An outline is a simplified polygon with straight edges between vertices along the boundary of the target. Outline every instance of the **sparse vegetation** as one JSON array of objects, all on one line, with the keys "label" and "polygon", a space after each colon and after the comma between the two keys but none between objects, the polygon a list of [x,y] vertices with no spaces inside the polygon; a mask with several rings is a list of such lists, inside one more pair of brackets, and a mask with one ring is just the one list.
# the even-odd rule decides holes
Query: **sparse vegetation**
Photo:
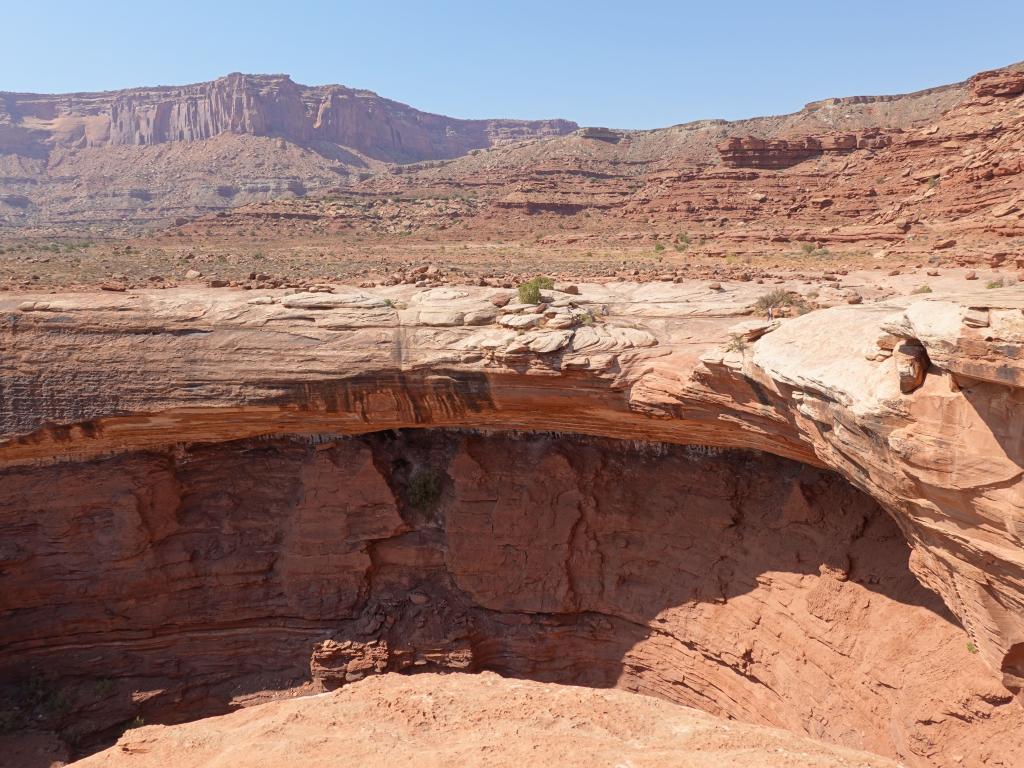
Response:
[{"label": "sparse vegetation", "polygon": [[406,495],[409,503],[412,507],[421,511],[432,511],[440,500],[441,492],[441,483],[439,473],[432,468],[426,468],[414,472],[409,479],[406,491]]},{"label": "sparse vegetation", "polygon": [[1005,284],[1003,278],[998,279],[989,281],[986,285],[986,289],[991,289],[1002,288]]},{"label": "sparse vegetation", "polygon": [[665,250],[665,246],[662,242],[657,242],[654,246],[654,250],[659,253],[663,252]]},{"label": "sparse vegetation", "polygon": [[798,294],[792,291],[781,289],[777,289],[769,292],[758,298],[753,305],[755,310],[766,313],[770,310],[785,308],[794,308],[801,314],[805,312],[809,309],[805,300]]},{"label": "sparse vegetation", "polygon": [[539,304],[541,300],[541,290],[546,289],[551,290],[554,286],[554,282],[552,278],[542,276],[538,276],[518,286],[518,296],[520,303],[529,304]]},{"label": "sparse vegetation", "polygon": [[817,256],[821,257],[830,255],[830,252],[827,248],[821,247],[816,243],[800,243],[800,252],[806,256]]},{"label": "sparse vegetation", "polygon": [[914,294],[924,294],[933,293],[932,289],[929,285],[925,284],[914,289],[911,293]]},{"label": "sparse vegetation", "polygon": [[0,734],[10,733],[18,729],[21,725],[21,718],[18,712],[12,709],[0,710]]},{"label": "sparse vegetation", "polygon": [[101,678],[94,681],[93,688],[96,695],[101,698],[106,698],[113,694],[116,688],[114,680],[110,678]]},{"label": "sparse vegetation", "polygon": [[527,304],[539,304],[541,299],[540,287],[533,281],[529,281],[518,286],[518,298],[520,303]]},{"label": "sparse vegetation", "polygon": [[746,343],[742,334],[730,334],[730,340],[725,349],[730,352],[742,352],[746,347]]},{"label": "sparse vegetation", "polygon": [[971,654],[976,654],[979,652],[977,647],[972,641],[968,641],[966,645],[967,647],[967,651]]}]

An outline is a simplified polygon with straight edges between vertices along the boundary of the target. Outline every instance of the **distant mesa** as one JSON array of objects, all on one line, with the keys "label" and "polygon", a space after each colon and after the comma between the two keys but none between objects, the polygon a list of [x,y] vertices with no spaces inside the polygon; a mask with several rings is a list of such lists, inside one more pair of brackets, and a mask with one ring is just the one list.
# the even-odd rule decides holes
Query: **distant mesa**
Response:
[{"label": "distant mesa", "polygon": [[622,132],[603,127],[585,127],[580,129],[575,133],[582,138],[599,140],[613,143],[617,143],[624,137]]},{"label": "distant mesa", "polygon": [[298,143],[317,141],[339,144],[380,160],[404,162],[455,157],[474,149],[518,139],[547,135],[562,135],[575,130],[577,124],[564,120],[464,120],[423,112],[373,93],[340,85],[308,86],[295,83],[288,75],[250,75],[234,73],[213,81],[181,86],[139,88],[109,92],[51,95],[8,93],[0,94],[0,123],[29,128],[39,142],[79,148],[128,145],[146,145],[203,140],[227,133],[280,137]]}]

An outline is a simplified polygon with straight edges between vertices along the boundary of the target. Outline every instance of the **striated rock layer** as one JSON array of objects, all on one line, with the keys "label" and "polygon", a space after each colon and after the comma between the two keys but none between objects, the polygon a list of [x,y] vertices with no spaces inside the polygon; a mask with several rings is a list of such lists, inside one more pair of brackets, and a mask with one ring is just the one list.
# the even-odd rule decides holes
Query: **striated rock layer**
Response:
[{"label": "striated rock layer", "polygon": [[334,85],[308,87],[294,82],[286,75],[247,75],[235,73],[211,82],[109,92],[50,95],[0,92],[0,222],[31,223],[59,220],[81,224],[117,221],[123,216],[153,219],[292,193],[302,195],[307,188],[330,186],[348,175],[370,171],[386,162],[408,162],[454,158],[472,150],[540,137],[565,135],[578,127],[567,120],[467,120],[426,113],[367,91]]},{"label": "striated rock layer", "polygon": [[266,237],[286,231],[291,236],[362,234],[401,236],[403,249],[413,243],[495,241],[586,252],[660,246],[664,256],[684,267],[692,257],[827,255],[855,261],[868,257],[944,261],[1024,268],[1016,243],[1024,234],[1024,72],[1017,66],[976,75],[964,84],[891,99],[819,102],[794,115],[737,122],[707,121],[651,131],[623,132],[617,141],[587,132],[500,147],[444,162],[399,166],[321,198],[257,203],[184,225],[185,233],[230,236],[256,228]]},{"label": "striated rock layer", "polygon": [[[337,85],[311,87],[294,83],[287,75],[247,75],[235,73],[214,81],[184,86],[133,89],[113,92],[52,95],[0,93],[0,117],[12,138],[19,130],[39,144],[40,152],[48,145],[82,148],[200,141],[226,133],[279,137],[298,143],[318,141],[338,144],[380,160],[411,161],[455,157],[471,150],[532,137],[565,134],[577,127],[569,121],[466,120],[425,113],[370,92]],[[11,140],[6,150],[22,149]]]},{"label": "striated rock layer", "polygon": [[360,438],[266,439],[125,454],[116,458],[5,471],[0,500],[13,553],[4,563],[4,645],[0,665],[9,707],[25,718],[19,725],[54,729],[78,751],[102,741],[131,721],[172,722],[218,713],[296,688],[333,689],[381,672],[480,671],[595,687],[622,687],[746,722],[781,727],[836,743],[904,758],[914,765],[1009,765],[1024,754],[1023,713],[975,654],[936,596],[922,588],[907,568],[908,548],[889,516],[834,474],[761,454],[537,435],[457,434],[421,430]]},{"label": "striated rock layer", "polygon": [[328,696],[265,705],[225,717],[175,728],[148,727],[128,732],[115,748],[75,765],[100,766],[226,768],[241,765],[270,768],[300,764],[312,768],[346,766],[373,768],[406,765],[435,768],[457,765],[485,765],[500,768],[539,765],[577,766],[612,765],[677,768],[890,768],[894,763],[865,753],[831,747],[779,731],[724,723],[701,713],[614,691],[599,691],[501,679],[490,676],[426,676],[375,678]]},{"label": "striated rock layer", "polygon": [[[618,684],[742,719],[786,727],[926,765],[1019,763],[1020,708],[1010,698],[1024,685],[1024,564],[1020,553],[1024,296],[1017,287],[837,307],[782,321],[740,320],[762,289],[754,284],[581,285],[579,295],[546,290],[541,306],[509,304],[492,289],[395,287],[368,292],[309,293],[176,290],[0,298],[0,451],[9,535],[4,542],[5,678],[54,726],[69,709],[97,713],[78,736],[93,740],[148,706],[160,718],[193,715],[306,681],[334,687],[376,671],[427,668],[483,669],[591,685]],[[409,427],[460,427],[584,433],[622,439],[756,449],[809,466],[669,451],[657,460],[552,438],[502,443],[495,437],[343,441],[330,437]],[[905,539],[912,572],[939,595],[968,633],[960,636],[903,570],[907,551],[874,505],[818,470],[832,469],[885,508]],[[85,691],[23,677],[31,668],[100,686]],[[310,440],[222,443],[244,437],[305,434]]]}]

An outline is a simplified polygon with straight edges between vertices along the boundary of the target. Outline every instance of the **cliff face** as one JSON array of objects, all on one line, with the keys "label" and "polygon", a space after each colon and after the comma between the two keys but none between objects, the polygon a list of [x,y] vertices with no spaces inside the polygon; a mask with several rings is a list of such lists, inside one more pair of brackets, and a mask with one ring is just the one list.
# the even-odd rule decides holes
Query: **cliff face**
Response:
[{"label": "cliff face", "polygon": [[[255,693],[306,680],[337,686],[375,671],[428,667],[483,669],[596,685],[619,684],[758,722],[771,711],[774,723],[934,765],[956,758],[960,738],[975,765],[1017,764],[1020,707],[1010,699],[1024,686],[1024,563],[1020,548],[1024,301],[1018,288],[942,294],[838,307],[780,321],[739,321],[763,289],[753,284],[694,284],[583,286],[579,296],[550,291],[545,307],[494,304],[491,289],[395,287],[368,292],[310,293],[172,290],[106,295],[39,295],[1,299],[0,458],[13,534],[5,544],[6,663],[23,671],[31,658],[67,677],[111,667],[128,642],[157,680],[148,688],[131,681],[106,725],[148,700],[159,714],[226,705],[217,685]],[[669,451],[657,461],[558,439],[504,443],[494,437],[355,442],[335,437],[410,427],[450,427],[590,434],[626,440],[755,449],[808,466]],[[939,595],[967,632],[960,636],[905,575],[906,545],[911,573]],[[105,582],[92,555],[98,546],[114,552]],[[842,698],[842,715],[814,697],[824,690]],[[224,444],[247,438],[291,435],[305,439]],[[849,489],[823,469],[831,469],[875,502]],[[906,708],[934,700],[930,716]],[[907,673],[908,655],[928,663]],[[57,604],[68,582],[80,585]],[[76,633],[68,646],[58,626]]]},{"label": "cliff face", "polygon": [[167,220],[175,216],[330,187],[391,163],[453,158],[474,150],[518,141],[567,134],[577,126],[568,120],[464,120],[426,113],[369,92],[335,85],[312,87],[296,84],[287,75],[231,75],[210,82],[178,87],[141,88],[115,92],[50,95],[0,92],[0,223],[25,224],[113,225],[128,221]]},{"label": "cliff face", "polygon": [[211,82],[183,86],[96,93],[49,95],[5,93],[2,100],[5,122],[37,130],[41,142],[81,148],[124,145],[134,146],[209,139],[225,133],[278,137],[296,143],[316,141],[338,144],[376,159],[399,162],[448,158],[503,142],[567,133],[577,127],[569,121],[464,120],[425,113],[369,92],[335,85],[310,87],[294,83],[288,76],[246,75],[235,73]]},{"label": "cliff face", "polygon": [[384,672],[489,671],[516,677],[602,688],[618,686],[744,722],[777,727],[927,766],[955,764],[930,754],[936,748],[967,756],[957,765],[990,766],[1024,756],[1024,716],[966,642],[937,597],[919,584],[907,567],[909,550],[893,522],[875,503],[833,474],[762,454],[568,437],[411,431],[360,437],[274,438],[126,453],[107,459],[0,472],[0,509],[5,527],[0,705],[23,726],[51,728],[84,752],[130,721],[180,722],[298,691],[332,690]]},{"label": "cliff face", "polygon": [[778,169],[792,166],[823,154],[844,154],[859,149],[880,149],[891,144],[893,135],[877,130],[858,133],[803,137],[798,139],[778,139],[766,140],[753,137],[732,137],[715,145],[724,164],[730,167]]}]

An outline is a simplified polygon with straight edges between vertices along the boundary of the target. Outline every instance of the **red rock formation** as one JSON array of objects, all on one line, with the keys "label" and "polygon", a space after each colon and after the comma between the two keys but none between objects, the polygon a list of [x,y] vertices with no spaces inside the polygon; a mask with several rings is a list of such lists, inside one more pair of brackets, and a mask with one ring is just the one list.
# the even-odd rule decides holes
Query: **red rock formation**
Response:
[{"label": "red rock formation", "polygon": [[[309,87],[297,85],[285,76],[231,75],[211,83],[94,94],[0,94],[0,221],[20,225],[86,225],[123,226],[125,222],[172,221],[177,217],[348,184],[385,170],[384,163],[453,158],[481,148],[504,149],[449,168],[408,167],[380,187],[432,185],[442,178],[459,193],[504,186],[503,198],[523,181],[531,182],[535,167],[582,169],[600,173],[600,182],[578,191],[573,174],[548,176],[548,185],[523,191],[527,204],[505,210],[565,214],[586,211],[585,193],[600,191],[599,201],[617,200],[643,189],[643,178],[718,163],[715,144],[732,135],[752,135],[775,142],[805,137],[904,129],[933,120],[968,92],[965,83],[898,97],[865,97],[814,103],[796,114],[735,122],[707,121],[655,131],[575,131],[570,121],[467,121],[426,114],[366,92],[338,86]],[[623,211],[628,219],[648,221],[640,216],[650,200],[642,193]],[[543,200],[550,189],[578,196],[582,201],[568,206]],[[519,146],[521,139],[551,139]]]},{"label": "red rock formation", "polygon": [[617,144],[574,135],[492,150],[398,174],[380,175],[341,190],[328,200],[262,204],[236,210],[221,219],[201,219],[183,230],[188,234],[212,229],[225,235],[259,226],[265,218],[296,209],[311,217],[310,224],[289,229],[290,236],[331,232],[401,234],[426,247],[433,242],[523,241],[596,252],[604,248],[671,244],[684,232],[692,239],[676,261],[696,256],[801,254],[801,247],[835,250],[834,256],[933,259],[956,263],[999,264],[1012,258],[1014,239],[1024,235],[1024,174],[1020,173],[1024,146],[1024,96],[1012,94],[1021,72],[1010,67],[941,93],[889,101],[812,105],[797,115],[732,124],[712,121],[654,131],[622,132]]},{"label": "red rock formation", "polygon": [[[578,296],[549,292],[545,307],[493,304],[488,290],[466,288],[282,295],[178,291],[0,299],[3,341],[0,457],[18,534],[5,550],[12,626],[6,659],[21,671],[32,658],[62,679],[116,667],[124,657],[150,671],[125,685],[90,733],[96,735],[146,702],[161,718],[225,703],[223,690],[241,689],[255,692],[301,683],[312,648],[315,678],[336,685],[375,671],[428,667],[479,668],[599,685],[619,684],[750,720],[773,714],[775,723],[931,764],[960,759],[984,766],[1018,762],[1022,641],[1020,519],[1023,302],[1017,289],[843,306],[776,323],[734,324],[764,289],[739,285],[582,286]],[[685,452],[653,460],[529,441],[492,452],[493,437],[453,447],[427,441],[413,451],[384,442],[352,453],[353,443],[290,447],[288,441],[190,449],[177,446],[264,435],[361,433],[427,425],[590,433],[625,439],[752,448],[834,470],[882,504],[909,543],[911,571],[940,595],[968,632],[958,637],[901,569],[903,546],[864,500],[813,474],[780,488],[789,470],[744,468],[721,456],[693,464]],[[919,346],[923,380],[903,388],[896,346],[901,339]],[[913,642],[923,643],[921,670],[897,679],[884,670],[905,666]],[[877,590],[895,600],[927,605],[931,617],[867,594]],[[66,700],[79,709],[91,701],[75,688]],[[113,583],[95,575],[99,565],[112,570]],[[118,553],[97,564],[97,547]],[[444,476],[419,478],[431,466]]]},{"label": "red rock formation", "polygon": [[894,136],[875,129],[858,134],[853,133],[803,137],[799,139],[781,139],[765,140],[754,137],[730,138],[717,144],[716,148],[724,164],[730,167],[776,169],[786,168],[823,154],[837,154],[848,153],[858,149],[878,149],[891,145]]},{"label": "red rock formation", "polygon": [[971,91],[973,95],[980,98],[989,97],[1005,98],[1014,97],[1024,93],[1024,72],[1003,69],[983,72],[978,74],[971,78],[970,83]]},{"label": "red rock formation", "polygon": [[472,149],[539,136],[562,135],[577,128],[569,121],[463,120],[421,112],[368,91],[335,85],[312,87],[296,84],[286,75],[246,75],[235,73],[214,81],[193,85],[65,95],[3,94],[3,114],[14,126],[31,117],[44,122],[39,130],[51,132],[42,141],[89,147],[154,144],[209,139],[224,133],[279,137],[295,143],[318,141],[336,143],[377,159],[409,161],[455,157]]},{"label": "red rock formation", "polygon": [[968,647],[937,598],[919,585],[907,567],[908,549],[894,524],[876,505],[832,474],[763,455],[539,436],[463,435],[422,431],[357,439],[265,440],[129,454],[106,460],[6,471],[1,482],[7,546],[2,583],[4,709],[22,724],[56,729],[78,749],[87,748],[137,716],[147,722],[179,722],[298,689],[336,688],[382,672],[495,670],[505,675],[599,687],[619,686],[746,722],[781,727],[845,745],[899,757],[915,765],[952,765],[929,754],[936,747],[966,756],[958,765],[996,765],[1024,752],[1020,711]]},{"label": "red rock formation", "polygon": [[408,764],[423,768],[486,764],[491,768],[552,765],[586,768],[595,765],[657,766],[671,768],[893,768],[894,763],[874,755],[836,748],[779,731],[721,722],[694,711],[618,692],[505,680],[489,675],[423,675],[414,677],[377,677],[328,696],[265,705],[226,717],[172,729],[146,728],[129,730],[114,748],[75,765],[144,768],[217,768],[251,764],[256,757],[264,768],[282,768],[299,762],[308,768],[333,768],[339,765],[358,765],[370,768]]},{"label": "red rock formation", "polygon": [[285,75],[245,75],[236,73],[208,83],[109,92],[53,95],[0,93],[0,223],[120,224],[124,219],[172,220],[178,215],[332,187],[342,180],[379,169],[387,162],[409,162],[456,157],[477,149],[568,133],[578,126],[568,120],[464,120],[423,112],[368,92],[337,85],[311,87],[297,84]]}]

